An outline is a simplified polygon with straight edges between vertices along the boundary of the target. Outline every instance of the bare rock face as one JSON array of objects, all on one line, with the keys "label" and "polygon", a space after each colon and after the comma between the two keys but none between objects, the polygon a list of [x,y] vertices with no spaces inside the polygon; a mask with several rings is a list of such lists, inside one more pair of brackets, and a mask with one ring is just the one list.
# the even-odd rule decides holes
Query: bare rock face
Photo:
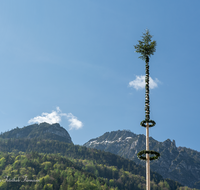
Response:
[{"label": "bare rock face", "polygon": [[46,139],[62,141],[63,142],[72,143],[71,137],[67,131],[57,123],[51,125],[51,124],[46,123],[43,123],[39,124],[35,124],[23,127],[24,128],[16,128],[10,131],[4,133],[0,135],[1,138],[35,138]]},{"label": "bare rock face", "polygon": [[[159,142],[154,139],[151,136],[149,140],[150,144],[150,150],[154,150],[160,153],[161,155],[159,160],[151,161],[150,169],[160,174],[165,178],[169,178],[189,187],[196,188],[200,189],[200,152],[183,147],[176,147],[175,141],[168,139],[163,142]],[[97,138],[89,140],[84,146],[88,147],[102,150],[110,152],[132,160],[138,164],[145,166],[146,165],[145,161],[142,161],[137,158],[137,153],[142,150],[146,149],[146,139],[145,135],[137,135],[129,131],[125,130],[121,131],[119,130],[117,131],[108,132],[101,136]]]}]

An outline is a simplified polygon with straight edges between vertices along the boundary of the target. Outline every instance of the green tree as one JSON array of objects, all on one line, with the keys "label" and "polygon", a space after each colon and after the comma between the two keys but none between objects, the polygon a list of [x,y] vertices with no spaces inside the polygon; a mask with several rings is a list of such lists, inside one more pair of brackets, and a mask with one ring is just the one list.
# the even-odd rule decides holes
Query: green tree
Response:
[{"label": "green tree", "polygon": [[170,187],[168,183],[166,182],[168,181],[164,181],[164,186],[168,189],[170,189]]},{"label": "green tree", "polygon": [[0,160],[0,169],[3,169],[5,165],[6,161],[6,160],[3,156]]},{"label": "green tree", "polygon": [[146,30],[146,33],[143,33],[142,40],[143,41],[139,40],[139,42],[138,40],[139,44],[134,46],[136,50],[136,52],[141,54],[142,55],[138,58],[140,58],[144,60],[148,59],[147,58],[148,56],[148,58],[152,55],[154,55],[154,53],[156,50],[156,41],[153,41],[151,42],[152,35],[150,35],[149,30]]}]

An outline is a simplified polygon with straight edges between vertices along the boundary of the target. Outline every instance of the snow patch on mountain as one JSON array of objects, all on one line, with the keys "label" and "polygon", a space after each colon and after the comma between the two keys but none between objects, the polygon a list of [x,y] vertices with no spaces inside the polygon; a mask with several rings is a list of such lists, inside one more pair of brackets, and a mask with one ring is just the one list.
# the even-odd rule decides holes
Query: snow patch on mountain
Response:
[{"label": "snow patch on mountain", "polygon": [[89,142],[89,146],[93,145],[102,144],[107,145],[108,144],[117,143],[121,142],[120,143],[128,141],[132,139],[132,137],[126,137],[125,141],[124,139],[123,141],[121,137],[119,139],[112,141],[106,140],[99,142],[96,141],[98,140],[91,141]]}]

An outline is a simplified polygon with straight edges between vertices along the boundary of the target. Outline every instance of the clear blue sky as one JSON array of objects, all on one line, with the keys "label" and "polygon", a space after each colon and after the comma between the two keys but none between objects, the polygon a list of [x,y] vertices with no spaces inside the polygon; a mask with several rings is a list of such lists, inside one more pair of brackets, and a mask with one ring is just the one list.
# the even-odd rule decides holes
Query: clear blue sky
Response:
[{"label": "clear blue sky", "polygon": [[106,132],[126,129],[138,134],[145,134],[145,128],[141,127],[140,123],[145,117],[144,104],[145,90],[137,87],[141,87],[139,79],[145,74],[145,64],[143,60],[139,59],[133,45],[137,44],[147,27],[157,43],[156,53],[150,58],[150,75],[154,84],[153,89],[150,90],[150,102],[151,118],[157,122],[156,126],[150,129],[150,136],[159,141],[163,141],[167,139],[175,140],[177,146],[183,146],[200,151],[199,143],[200,125],[198,121],[200,103],[199,99],[200,95],[200,65],[199,61],[200,43],[200,27],[199,23],[200,13],[200,0],[190,1],[180,0],[174,1],[122,0],[69,0],[51,1],[53,0],[33,1],[19,0],[15,1],[0,1],[0,86],[1,90],[0,107],[0,124],[2,132],[18,127],[23,127],[35,122],[47,121],[54,122],[58,121],[70,134],[74,143],[81,145],[91,139],[99,136]]}]

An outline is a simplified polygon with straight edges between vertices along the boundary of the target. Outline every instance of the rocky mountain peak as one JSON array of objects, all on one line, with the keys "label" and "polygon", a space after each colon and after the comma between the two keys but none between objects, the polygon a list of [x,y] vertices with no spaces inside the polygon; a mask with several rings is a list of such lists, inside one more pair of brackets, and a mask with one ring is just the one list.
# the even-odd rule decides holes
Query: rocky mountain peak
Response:
[{"label": "rocky mountain peak", "polygon": [[69,143],[73,143],[72,142],[71,138],[68,132],[62,127],[61,127],[59,123],[51,124],[45,123],[45,122],[43,123],[30,125],[22,128],[18,128],[18,127],[2,134],[0,136],[2,138],[39,138],[44,139],[57,140]]},{"label": "rocky mountain peak", "polygon": [[176,147],[175,140],[171,141],[172,140],[168,139],[163,142],[163,146],[169,147],[173,146],[171,147]]}]

